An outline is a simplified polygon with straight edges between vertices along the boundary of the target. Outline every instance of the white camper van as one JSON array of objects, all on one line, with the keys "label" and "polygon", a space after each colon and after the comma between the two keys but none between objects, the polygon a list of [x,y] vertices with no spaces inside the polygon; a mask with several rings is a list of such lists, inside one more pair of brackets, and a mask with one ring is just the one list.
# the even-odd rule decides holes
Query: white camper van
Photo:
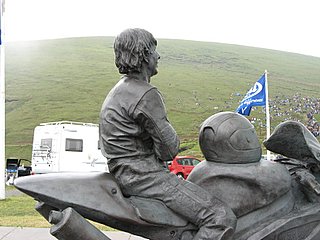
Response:
[{"label": "white camper van", "polygon": [[104,158],[99,148],[99,129],[97,124],[65,121],[57,122],[42,123],[34,129],[34,133],[32,155],[32,174],[58,172],[79,172],[102,171],[108,171],[107,169],[106,158]]}]

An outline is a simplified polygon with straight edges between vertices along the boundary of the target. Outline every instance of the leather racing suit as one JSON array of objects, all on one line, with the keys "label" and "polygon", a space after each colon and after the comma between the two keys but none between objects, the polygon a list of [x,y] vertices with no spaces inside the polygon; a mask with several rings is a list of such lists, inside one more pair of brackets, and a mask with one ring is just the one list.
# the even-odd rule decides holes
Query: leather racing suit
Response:
[{"label": "leather racing suit", "polygon": [[157,199],[163,201],[168,207],[199,227],[199,231],[192,239],[231,239],[234,231],[236,219],[231,209],[219,200],[214,198],[207,192],[200,187],[187,181],[180,179],[165,168],[164,161],[172,160],[178,154],[179,142],[178,136],[168,120],[162,96],[156,88],[147,82],[125,76],[117,83],[107,96],[103,104],[100,115],[100,141],[102,154],[107,158],[110,173],[114,175],[117,180],[124,195],[129,196],[138,196]]}]

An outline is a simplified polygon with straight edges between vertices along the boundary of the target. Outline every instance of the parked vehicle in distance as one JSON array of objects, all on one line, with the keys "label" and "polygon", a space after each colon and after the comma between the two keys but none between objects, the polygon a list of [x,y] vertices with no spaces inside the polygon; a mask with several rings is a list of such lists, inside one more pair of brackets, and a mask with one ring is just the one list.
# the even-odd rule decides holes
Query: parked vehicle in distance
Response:
[{"label": "parked vehicle in distance", "polygon": [[169,171],[175,174],[179,177],[185,179],[189,176],[190,173],[197,164],[200,163],[200,160],[192,156],[176,156],[172,161],[168,161],[167,164]]},{"label": "parked vehicle in distance", "polygon": [[26,165],[22,164],[22,161],[31,163],[31,161],[27,159],[9,158],[6,160],[5,179],[7,185],[12,185],[15,178],[30,175],[31,173],[31,166],[24,166]]},{"label": "parked vehicle in distance", "polygon": [[32,174],[36,174],[56,172],[81,172],[104,171],[108,171],[107,168],[106,158],[101,153],[99,145],[99,129],[98,124],[66,121],[62,121],[60,122],[56,122],[42,123],[34,129],[34,133],[32,155]]}]

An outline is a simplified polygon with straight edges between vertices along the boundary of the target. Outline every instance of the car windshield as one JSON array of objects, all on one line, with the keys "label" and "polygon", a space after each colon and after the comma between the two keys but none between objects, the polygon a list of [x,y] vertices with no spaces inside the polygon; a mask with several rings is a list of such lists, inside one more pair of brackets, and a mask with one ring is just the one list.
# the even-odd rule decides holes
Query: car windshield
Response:
[{"label": "car windshield", "polygon": [[200,163],[200,161],[196,159],[192,159],[192,165],[195,166]]}]

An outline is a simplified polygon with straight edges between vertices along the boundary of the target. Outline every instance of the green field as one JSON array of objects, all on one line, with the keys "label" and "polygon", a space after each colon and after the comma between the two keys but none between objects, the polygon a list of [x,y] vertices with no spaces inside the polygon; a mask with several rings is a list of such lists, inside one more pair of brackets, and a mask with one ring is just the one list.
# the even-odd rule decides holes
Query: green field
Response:
[{"label": "green field", "polygon": [[[208,116],[221,111],[234,111],[247,91],[263,73],[267,68],[268,74],[270,100],[273,105],[279,104],[279,100],[289,99],[289,103],[281,105],[281,112],[287,115],[272,116],[271,124],[273,129],[279,122],[289,118],[306,122],[306,113],[311,110],[303,106],[301,111],[296,114],[294,108],[298,103],[292,101],[298,97],[304,104],[307,98],[319,102],[320,76],[320,58],[265,49],[217,43],[158,39],[158,50],[161,56],[158,75],[154,77],[152,82],[162,93],[165,99],[169,118],[181,139],[183,146],[194,146],[184,153],[202,157],[197,141],[199,126]],[[31,158],[31,150],[33,130],[39,123],[65,120],[97,123],[101,105],[107,93],[120,77],[113,61],[113,37],[92,37],[90,38],[78,38],[9,43],[6,48],[6,157]],[[265,123],[263,107],[258,107],[252,113],[250,118],[257,118],[255,125],[261,141],[265,138],[265,128],[260,126]]]},{"label": "green field", "polygon": [[[13,227],[28,227],[47,228],[52,226],[34,209],[37,202],[32,198],[24,194],[20,193],[21,194],[16,194],[12,195],[12,196],[7,196],[5,200],[0,200],[0,226]],[[93,222],[93,224],[101,230],[106,231],[115,230],[107,226],[97,223]],[[12,192],[17,190],[12,186],[6,186],[6,192],[8,195]]]}]

